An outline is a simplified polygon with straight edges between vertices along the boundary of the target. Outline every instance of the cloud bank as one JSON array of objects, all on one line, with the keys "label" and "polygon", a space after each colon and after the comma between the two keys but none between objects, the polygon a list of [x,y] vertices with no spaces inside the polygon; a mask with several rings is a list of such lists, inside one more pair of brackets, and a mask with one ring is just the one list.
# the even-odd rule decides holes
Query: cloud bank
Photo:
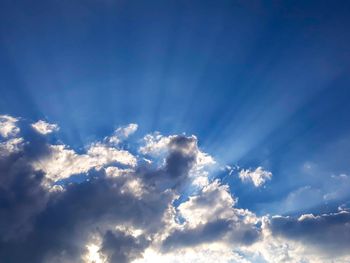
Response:
[{"label": "cloud bank", "polygon": [[[84,263],[209,262],[334,262],[348,262],[350,239],[350,215],[346,210],[331,214],[317,215],[302,215],[298,217],[274,216],[258,216],[246,209],[238,208],[237,203],[239,199],[231,193],[229,186],[209,176],[217,164],[214,158],[199,148],[197,137],[181,135],[164,136],[159,133],[148,134],[136,143],[136,152],[119,145],[137,130],[137,124],[132,124],[119,128],[110,136],[87,146],[85,152],[80,153],[61,143],[54,144],[48,137],[59,130],[58,125],[39,121],[35,123],[5,115],[0,117],[0,262],[13,263],[25,262],[40,263],[63,263],[80,262]],[[272,176],[260,168],[245,173],[257,187],[261,185]]]}]

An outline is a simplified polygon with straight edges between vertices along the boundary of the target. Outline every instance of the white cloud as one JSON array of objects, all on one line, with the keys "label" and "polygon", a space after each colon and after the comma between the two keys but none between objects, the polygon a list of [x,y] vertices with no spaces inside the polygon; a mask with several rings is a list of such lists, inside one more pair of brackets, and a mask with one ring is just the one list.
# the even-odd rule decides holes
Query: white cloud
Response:
[{"label": "white cloud", "polygon": [[146,135],[143,139],[144,140],[144,144],[141,148],[140,146],[139,152],[146,155],[157,156],[164,154],[167,150],[171,139],[171,136],[164,136],[162,135],[158,132],[155,133]]},{"label": "white cloud", "polygon": [[131,166],[135,166],[137,161],[135,157],[129,152],[125,150],[122,150],[99,143],[96,143],[91,146],[88,150],[87,154],[88,154],[95,164],[95,166],[100,166],[108,163],[117,162],[122,164]]},{"label": "white cloud", "polygon": [[263,169],[262,167],[258,167],[254,170],[248,169],[242,169],[239,173],[239,177],[244,183],[244,181],[248,181],[253,183],[255,187],[259,187],[263,185],[267,180],[271,180],[272,176],[272,173]]},{"label": "white cloud", "polygon": [[227,185],[222,185],[216,180],[203,188],[201,192],[196,195],[189,198],[189,200],[183,203],[177,208],[179,216],[185,221],[168,229],[168,235],[163,242],[163,246],[167,252],[175,250],[201,248],[212,248],[213,246],[226,247],[232,247],[233,244],[237,247],[244,246],[249,246],[260,238],[260,233],[256,225],[259,221],[255,214],[247,210],[243,209],[235,208],[236,201],[231,195]]},{"label": "white cloud", "polygon": [[117,177],[128,174],[132,173],[135,170],[131,169],[122,169],[118,167],[112,166],[107,166],[109,167],[105,168],[106,175],[110,177]]},{"label": "white cloud", "polygon": [[18,128],[16,124],[18,121],[18,119],[10,116],[8,115],[0,115],[0,135],[5,138],[13,136],[16,136],[19,132],[20,131],[19,126]]},{"label": "white cloud", "polygon": [[132,154],[127,151],[114,148],[100,143],[91,145],[86,154],[78,154],[73,150],[68,148],[64,145],[50,145],[49,148],[52,154],[45,156],[37,161],[33,164],[36,169],[44,170],[47,178],[55,181],[67,178],[75,174],[85,173],[93,168],[100,169],[104,166],[114,162],[133,167],[136,165],[136,159]]},{"label": "white cloud", "polygon": [[181,204],[178,208],[180,215],[185,219],[187,224],[191,227],[195,227],[200,224],[204,224],[209,222],[213,220],[220,219],[231,218],[235,217],[235,211],[231,208],[235,205],[236,201],[229,192],[227,185],[220,185],[219,181],[215,181],[210,184],[204,187],[200,194],[195,196],[190,197],[189,200]]},{"label": "white cloud", "polygon": [[20,152],[22,150],[24,143],[24,139],[22,138],[12,138],[0,143],[0,157],[4,157],[14,153]]},{"label": "white cloud", "polygon": [[39,121],[31,125],[36,131],[44,135],[46,135],[59,130],[59,128],[57,124],[51,124],[42,120],[39,120]]},{"label": "white cloud", "polygon": [[129,137],[129,136],[137,131],[138,127],[138,125],[134,123],[133,123],[128,124],[128,125],[117,128],[112,136],[106,138],[109,143],[114,144],[118,144]]},{"label": "white cloud", "polygon": [[178,249],[174,251],[167,253],[161,253],[153,248],[146,249],[142,258],[132,261],[132,263],[214,263],[249,263],[249,261],[244,259],[241,255],[233,251],[231,246],[225,244],[221,244],[217,243],[217,244],[204,245],[193,248],[186,248]]}]

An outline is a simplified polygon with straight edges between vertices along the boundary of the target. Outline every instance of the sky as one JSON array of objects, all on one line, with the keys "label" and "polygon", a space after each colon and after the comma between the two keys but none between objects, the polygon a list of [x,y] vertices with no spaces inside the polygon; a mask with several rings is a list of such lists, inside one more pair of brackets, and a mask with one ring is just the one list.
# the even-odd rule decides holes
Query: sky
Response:
[{"label": "sky", "polygon": [[232,263],[315,263],[350,262],[350,16],[350,3],[346,1],[284,1],[232,0],[202,1],[64,0],[0,0],[0,262],[9,263],[165,263],[204,263],[209,262]]}]

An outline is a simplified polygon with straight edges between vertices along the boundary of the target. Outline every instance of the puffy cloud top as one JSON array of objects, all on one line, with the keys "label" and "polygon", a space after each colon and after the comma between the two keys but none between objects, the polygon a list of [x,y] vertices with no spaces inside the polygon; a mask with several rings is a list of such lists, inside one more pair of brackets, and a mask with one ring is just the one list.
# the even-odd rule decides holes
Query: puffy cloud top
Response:
[{"label": "puffy cloud top", "polygon": [[242,169],[239,173],[239,178],[243,181],[247,181],[252,182],[255,187],[259,187],[263,185],[266,181],[271,179],[272,177],[272,173],[263,169],[262,167],[258,167],[254,170],[248,169]]},{"label": "puffy cloud top", "polygon": [[116,144],[118,144],[129,137],[131,134],[135,133],[138,128],[138,125],[134,123],[132,123],[125,126],[117,128],[112,136],[105,138],[107,139],[109,143]]},{"label": "puffy cloud top", "polygon": [[51,124],[42,120],[40,120],[37,122],[32,124],[32,127],[38,132],[44,135],[49,134],[55,131],[58,131],[59,129],[58,125],[56,124]]},{"label": "puffy cloud top", "polygon": [[10,116],[8,115],[0,115],[0,135],[5,138],[7,138],[11,136],[13,136],[19,133],[20,130],[19,127],[18,128],[16,124],[18,121],[18,119]]}]

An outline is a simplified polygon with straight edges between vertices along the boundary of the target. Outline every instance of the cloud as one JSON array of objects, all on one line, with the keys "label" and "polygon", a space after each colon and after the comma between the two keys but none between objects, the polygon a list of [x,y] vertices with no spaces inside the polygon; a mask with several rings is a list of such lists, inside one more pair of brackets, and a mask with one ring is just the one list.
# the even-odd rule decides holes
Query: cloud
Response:
[{"label": "cloud", "polygon": [[243,182],[248,181],[253,183],[255,187],[259,187],[263,185],[267,180],[271,180],[272,176],[272,173],[263,169],[262,167],[258,167],[254,170],[248,169],[242,169],[239,173],[239,177]]},{"label": "cloud", "polygon": [[112,144],[118,144],[129,137],[129,136],[137,131],[138,127],[138,125],[134,123],[131,123],[127,125],[122,127],[117,128],[112,136],[106,138],[107,141]]},{"label": "cloud", "polygon": [[143,138],[144,142],[144,145],[139,149],[140,153],[141,153],[145,155],[158,156],[165,153],[170,142],[172,136],[162,136],[160,133],[156,132],[156,133],[147,135]]},{"label": "cloud", "polygon": [[241,255],[250,262],[260,262],[279,263],[283,262],[294,263],[329,263],[338,262],[345,263],[350,261],[350,255],[348,251],[349,245],[349,212],[343,210],[339,212],[316,215],[310,214],[306,214],[299,216],[263,216],[261,219],[262,222],[261,229],[263,237],[249,247],[239,247],[240,256]]},{"label": "cloud", "polygon": [[[1,140],[0,171],[0,259],[7,263],[31,262],[36,263],[69,263],[74,262],[95,263],[200,262],[242,262],[285,262],[327,262],[332,257],[341,262],[347,259],[349,243],[349,212],[343,210],[334,214],[322,215],[305,215],[298,218],[258,216],[251,211],[238,207],[238,197],[232,195],[229,186],[216,179],[209,179],[209,173],[215,163],[214,159],[199,148],[197,137],[181,135],[163,136],[159,134],[147,135],[137,153],[132,153],[105,139],[89,144],[82,154],[63,144],[51,144],[47,136],[25,121],[19,119],[12,123],[16,131]],[[79,182],[74,181],[77,174],[83,177]],[[143,162],[144,158],[150,158],[152,162]],[[196,182],[203,179],[202,185]],[[341,176],[342,181],[347,176]]]},{"label": "cloud", "polygon": [[[202,151],[198,147],[198,142],[197,137],[193,135],[188,137],[181,135],[176,135],[164,136],[157,132],[155,133],[146,135],[143,139],[143,145],[139,148],[139,152],[152,160],[147,159],[149,163],[155,162],[163,166],[163,161],[168,162],[168,169],[175,169],[184,168],[183,165],[178,166],[176,160],[180,155],[186,156],[190,162],[186,172],[191,179],[194,186],[202,187],[208,184],[208,172],[216,163],[212,156]],[[165,174],[171,174],[171,170],[167,170]]]},{"label": "cloud", "polygon": [[184,224],[169,235],[166,239],[163,245],[166,249],[174,249],[189,246],[196,246],[204,243],[217,242],[225,242],[229,244],[235,244],[248,245],[257,241],[261,235],[258,226],[257,228],[258,219],[254,214],[246,210],[234,208],[236,201],[231,195],[227,186],[221,184],[216,180],[204,188],[198,195],[190,197],[189,200],[181,204],[178,208],[179,214],[184,219]]},{"label": "cloud", "polygon": [[[29,230],[23,233],[21,238],[5,239],[0,245],[0,257],[7,262],[22,262],[29,259],[33,262],[78,262],[86,254],[88,246],[95,235],[99,236],[105,241],[99,249],[103,257],[111,258],[110,262],[115,262],[116,253],[120,255],[140,255],[142,246],[136,254],[133,247],[115,247],[116,252],[110,251],[113,238],[107,238],[109,231],[114,231],[118,225],[129,225],[142,229],[149,237],[163,226],[163,216],[174,198],[172,192],[156,192],[146,188],[142,195],[142,200],[129,191],[123,191],[125,185],[137,175],[131,175],[108,178],[101,172],[91,179],[80,184],[65,185],[64,191],[54,192],[44,192],[44,188],[40,186],[40,178],[33,182],[33,187],[26,189],[16,189],[20,197],[27,191],[32,193],[34,189],[40,189],[41,193],[36,200],[47,204],[43,207],[38,205],[41,209],[32,210],[35,206],[31,199],[26,198],[22,202],[28,203],[28,209],[24,209],[23,203],[18,207],[18,211],[31,211],[26,218],[19,214],[23,219],[19,222],[30,226],[26,226]],[[16,225],[14,232],[18,235],[21,229]],[[1,225],[6,226],[5,233],[10,232],[5,221]],[[32,221],[27,222],[29,217],[33,217]],[[2,199],[9,198],[10,193]],[[129,258],[125,256],[125,263]]]},{"label": "cloud", "polygon": [[170,251],[165,254],[151,248],[147,248],[144,253],[142,258],[137,259],[132,263],[152,263],[156,262],[169,263],[210,263],[214,262],[219,263],[250,263],[250,261],[246,260],[240,253],[233,251],[232,246],[228,245],[218,244],[213,244],[209,245],[205,244],[205,245],[195,247],[178,249],[174,251]]},{"label": "cloud", "polygon": [[3,157],[7,156],[14,153],[21,151],[23,148],[24,141],[23,138],[12,138],[8,140],[7,140],[4,142],[0,142],[0,156]]},{"label": "cloud", "polygon": [[339,211],[341,212],[320,215],[306,214],[299,217],[298,218],[278,216],[272,218],[269,225],[270,230],[274,235],[281,236],[285,238],[301,242],[317,249],[321,252],[336,255],[349,253],[350,241],[350,213],[346,211]]},{"label": "cloud", "polygon": [[107,164],[117,163],[130,166],[135,166],[137,160],[132,154],[127,151],[118,149],[101,143],[95,143],[90,146],[85,154],[79,154],[63,145],[48,145],[49,153],[44,157],[34,162],[33,165],[37,170],[41,170],[45,172],[46,178],[56,181],[67,178],[76,174],[86,173],[93,168],[100,169]]},{"label": "cloud", "polygon": [[113,232],[109,230],[104,234],[103,241],[101,249],[102,254],[106,255],[106,261],[113,263],[126,263],[130,262],[135,259],[140,258],[144,249],[149,246],[149,241],[142,236],[135,237],[124,232],[118,230]]},{"label": "cloud", "polygon": [[14,136],[19,133],[20,129],[16,125],[16,124],[18,121],[18,119],[10,116],[8,115],[0,115],[0,135],[5,138],[7,138],[11,136]]},{"label": "cloud", "polygon": [[[88,147],[85,153],[79,154],[65,145],[51,145],[34,126],[21,123],[26,134],[18,134],[18,142],[14,143],[10,137],[2,143],[7,154],[1,155],[0,167],[1,171],[0,218],[2,228],[0,228],[0,258],[6,262],[21,262],[30,260],[32,262],[78,262],[82,260],[89,262],[92,253],[96,258],[110,262],[129,262],[142,256],[144,250],[153,243],[162,242],[161,236],[166,233],[169,226],[175,224],[173,202],[177,197],[182,186],[191,181],[190,172],[197,162],[198,147],[196,137],[173,136],[169,142],[167,153],[161,166],[137,166],[137,158],[131,153],[104,142],[95,142]],[[70,177],[75,174],[84,174],[87,178],[80,183],[69,183]],[[141,235],[134,236],[126,229],[139,229]],[[56,181],[67,178],[67,183],[57,186]],[[22,145],[15,150],[8,145]]]},{"label": "cloud", "polygon": [[31,164],[34,158],[38,157],[40,153],[34,157],[31,153],[36,147],[35,143],[29,143],[23,144],[23,138],[12,138],[2,144],[1,143],[0,166],[0,243],[16,239],[20,239],[33,229],[32,224],[37,214],[44,209],[47,199],[48,194],[42,187],[40,183],[43,179],[44,175],[42,171],[36,171]]},{"label": "cloud", "polygon": [[44,135],[46,135],[59,130],[59,128],[57,124],[51,124],[42,120],[40,120],[37,122],[32,124],[32,127],[38,132]]}]

